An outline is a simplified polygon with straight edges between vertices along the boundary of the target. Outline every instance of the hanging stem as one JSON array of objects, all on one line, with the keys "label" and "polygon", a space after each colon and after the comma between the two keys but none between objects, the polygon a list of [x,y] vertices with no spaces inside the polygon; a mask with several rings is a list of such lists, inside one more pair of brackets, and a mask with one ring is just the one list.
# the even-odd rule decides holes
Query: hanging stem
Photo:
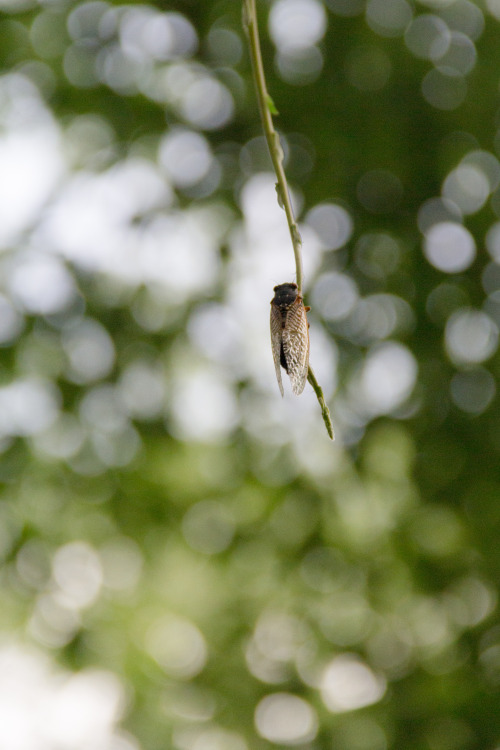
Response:
[{"label": "hanging stem", "polygon": [[277,179],[276,187],[278,195],[278,203],[284,208],[290,232],[296,267],[296,282],[300,294],[302,290],[302,259],[301,252],[302,240],[294,214],[287,181],[283,166],[283,152],[278,134],[274,127],[271,112],[278,113],[267,90],[261,52],[256,13],[255,0],[243,0],[243,22],[248,36],[253,73],[257,94],[258,104],[265,136]]},{"label": "hanging stem", "polygon": [[317,381],[314,372],[309,364],[308,375],[308,382],[310,383],[314,390],[321,408],[324,423],[329,436],[331,440],[335,440],[335,436],[330,414],[328,407],[324,398],[324,395],[321,387]]},{"label": "hanging stem", "polygon": [[[284,209],[289,229],[294,254],[296,270],[296,281],[299,293],[302,292],[303,277],[301,248],[302,240],[295,218],[291,202],[289,189],[283,165],[283,152],[278,134],[273,125],[272,114],[278,114],[275,106],[267,90],[260,46],[255,0],[243,0],[243,25],[248,37],[253,76],[256,88],[258,104],[262,123],[268,147],[277,179],[276,189],[280,206]],[[329,437],[334,440],[334,432],[329,410],[324,398],[323,392],[317,381],[311,366],[308,368],[308,380],[314,390],[321,408],[323,418]]]}]

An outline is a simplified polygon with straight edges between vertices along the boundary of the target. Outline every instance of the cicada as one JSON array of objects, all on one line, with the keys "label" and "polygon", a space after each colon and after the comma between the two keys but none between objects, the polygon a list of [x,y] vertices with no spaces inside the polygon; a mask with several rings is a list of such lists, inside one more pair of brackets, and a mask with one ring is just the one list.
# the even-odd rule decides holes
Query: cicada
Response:
[{"label": "cicada", "polygon": [[274,287],[275,295],[271,302],[271,316],[270,320],[272,349],[277,378],[281,394],[284,395],[280,366],[284,368],[289,375],[293,392],[297,395],[301,394],[304,389],[308,374],[309,362],[309,329],[306,313],[310,308],[304,306],[303,300],[296,283],[285,283]]}]

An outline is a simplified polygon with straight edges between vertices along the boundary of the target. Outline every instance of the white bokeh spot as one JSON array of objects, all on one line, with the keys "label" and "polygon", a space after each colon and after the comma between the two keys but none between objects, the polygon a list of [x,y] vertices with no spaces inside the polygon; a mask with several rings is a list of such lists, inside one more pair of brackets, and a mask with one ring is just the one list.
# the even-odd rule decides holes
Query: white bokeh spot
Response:
[{"label": "white bokeh spot", "polygon": [[476,255],[476,248],[473,236],[466,228],[459,224],[449,221],[444,221],[432,225],[425,235],[424,252],[429,262],[438,270],[449,273],[458,273],[467,269],[474,262]]},{"label": "white bokeh spot", "polygon": [[334,658],[324,670],[321,680],[321,695],[327,708],[334,713],[340,713],[359,709],[373,704],[381,700],[386,690],[386,680],[381,676],[376,674],[356,656],[351,654],[343,654]]},{"label": "white bokeh spot", "polygon": [[255,713],[255,725],[260,736],[275,744],[291,746],[311,742],[317,734],[318,724],[316,713],[309,703],[304,699],[288,693],[275,693],[262,699],[257,706]]}]

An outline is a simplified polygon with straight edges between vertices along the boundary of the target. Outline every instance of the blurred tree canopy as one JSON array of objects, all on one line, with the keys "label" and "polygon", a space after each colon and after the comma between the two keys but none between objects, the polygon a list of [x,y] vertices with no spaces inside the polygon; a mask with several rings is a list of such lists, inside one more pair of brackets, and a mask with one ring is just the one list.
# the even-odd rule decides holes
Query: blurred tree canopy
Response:
[{"label": "blurred tree canopy", "polygon": [[311,359],[332,409],[338,442],[329,443],[312,389],[281,399],[274,375],[269,336],[269,304],[274,284],[293,280],[293,255],[260,125],[238,1],[232,0],[175,0],[166,4],[59,0],[1,0],[0,35],[0,346],[0,561],[0,745],[3,750],[259,750],[292,746],[312,750],[498,750],[500,746],[500,626],[497,607],[500,554],[499,402],[500,238],[499,0],[263,0],[258,7],[267,77],[303,239],[306,302],[311,305]]}]

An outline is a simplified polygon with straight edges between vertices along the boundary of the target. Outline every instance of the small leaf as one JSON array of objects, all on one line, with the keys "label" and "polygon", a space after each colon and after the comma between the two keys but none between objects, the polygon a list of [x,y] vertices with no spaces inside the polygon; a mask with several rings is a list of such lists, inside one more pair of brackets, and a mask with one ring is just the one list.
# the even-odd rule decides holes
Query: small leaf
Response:
[{"label": "small leaf", "polygon": [[275,187],[277,195],[278,203],[279,204],[280,208],[284,209],[284,204],[283,197],[280,184],[276,182]]},{"label": "small leaf", "polygon": [[278,159],[282,164],[284,156],[284,155],[279,135],[277,132],[273,132],[272,134],[274,145],[274,150],[278,158]]},{"label": "small leaf", "polygon": [[296,224],[294,224],[291,229],[292,229],[292,234],[294,242],[297,246],[301,247],[302,245],[302,239],[300,233]]},{"label": "small leaf", "polygon": [[270,113],[274,115],[278,115],[279,113],[275,105],[273,100],[270,95],[266,91],[266,101],[267,107]]}]

